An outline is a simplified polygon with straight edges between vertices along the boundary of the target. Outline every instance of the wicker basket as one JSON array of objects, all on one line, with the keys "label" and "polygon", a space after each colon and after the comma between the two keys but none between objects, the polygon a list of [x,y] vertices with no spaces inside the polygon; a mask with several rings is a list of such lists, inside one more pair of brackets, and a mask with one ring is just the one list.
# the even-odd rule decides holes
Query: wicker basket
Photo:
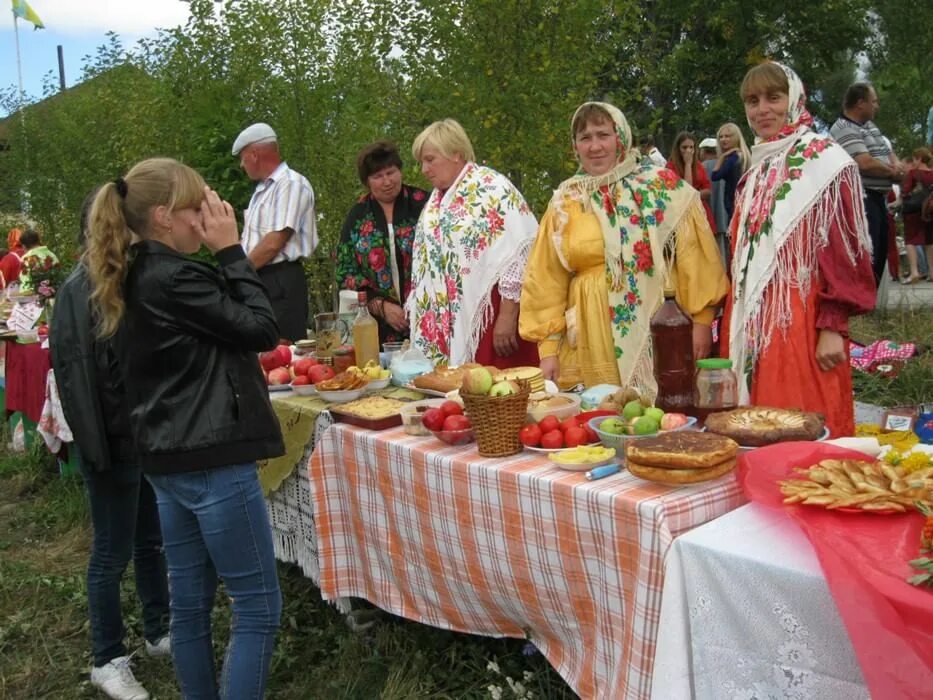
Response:
[{"label": "wicker basket", "polygon": [[520,391],[511,395],[494,397],[461,393],[460,397],[474,429],[479,455],[486,457],[502,457],[516,454],[522,450],[519,433],[526,420],[530,384],[524,381],[519,381]]}]

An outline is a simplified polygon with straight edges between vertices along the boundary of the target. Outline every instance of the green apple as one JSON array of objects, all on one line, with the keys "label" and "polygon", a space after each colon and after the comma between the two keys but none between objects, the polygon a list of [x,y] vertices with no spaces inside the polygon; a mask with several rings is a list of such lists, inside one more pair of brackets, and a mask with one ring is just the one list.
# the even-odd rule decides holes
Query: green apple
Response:
[{"label": "green apple", "polygon": [[655,407],[649,407],[644,410],[644,416],[653,418],[660,424],[661,420],[665,414],[663,410],[659,408]]},{"label": "green apple", "polygon": [[461,392],[469,394],[482,395],[488,394],[493,384],[492,374],[484,367],[480,367],[471,369],[465,373],[461,385]]},{"label": "green apple", "polygon": [[639,400],[632,400],[625,404],[622,414],[625,419],[630,420],[637,417],[642,416],[644,412],[644,408]]},{"label": "green apple", "polygon": [[652,417],[645,415],[636,419],[633,424],[633,434],[638,435],[648,435],[658,432],[659,428],[659,422]]},{"label": "green apple", "polygon": [[599,429],[603,432],[614,435],[621,435],[627,433],[627,426],[623,421],[617,418],[608,418],[599,424]]},{"label": "green apple", "polygon": [[515,382],[506,380],[493,384],[489,391],[489,396],[494,397],[508,396],[519,392],[519,387]]}]

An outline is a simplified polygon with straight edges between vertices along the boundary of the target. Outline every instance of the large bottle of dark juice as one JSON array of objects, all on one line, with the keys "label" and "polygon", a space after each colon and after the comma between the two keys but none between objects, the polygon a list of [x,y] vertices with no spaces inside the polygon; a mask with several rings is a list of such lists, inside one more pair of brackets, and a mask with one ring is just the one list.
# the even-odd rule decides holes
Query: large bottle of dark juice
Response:
[{"label": "large bottle of dark juice", "polygon": [[654,373],[658,386],[658,394],[655,405],[666,412],[678,412],[690,415],[694,398],[693,321],[674,299],[674,290],[666,289],[664,302],[653,316],[650,323],[653,345]]}]

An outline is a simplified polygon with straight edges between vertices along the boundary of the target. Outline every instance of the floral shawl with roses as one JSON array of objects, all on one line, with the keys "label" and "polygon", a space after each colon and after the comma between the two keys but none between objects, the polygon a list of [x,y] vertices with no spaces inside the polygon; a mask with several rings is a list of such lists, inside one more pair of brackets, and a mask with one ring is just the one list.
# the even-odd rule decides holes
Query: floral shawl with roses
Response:
[{"label": "floral shawl with roses", "polygon": [[[366,290],[369,298],[382,297],[403,306],[411,289],[412,251],[415,227],[429,194],[421,189],[404,185],[395,201],[393,210],[394,250],[390,239],[388,225],[382,207],[371,194],[363,195],[351,209],[346,218],[336,253],[336,276],[338,288],[357,291]],[[381,342],[398,341],[408,338],[407,332],[398,332],[382,319],[378,319]]]},{"label": "floral shawl with roses", "polygon": [[[791,322],[791,294],[795,293],[806,299],[818,274],[818,252],[829,243],[829,232],[834,221],[839,225],[847,254],[854,268],[857,257],[872,252],[861,195],[862,188],[857,165],[838,144],[811,131],[813,120],[807,110],[804,87],[795,72],[778,63],[787,76],[789,88],[788,114],[785,124],[777,135],[753,146],[751,166],[740,183],[733,220],[735,245],[732,267],[732,314],[730,324],[730,356],[737,371],[744,375],[745,381],[740,382],[740,404],[748,402],[755,363],[760,349],[768,346],[774,329],[785,334]],[[840,191],[847,186],[853,193],[852,202],[856,211],[843,211]]]},{"label": "floral shawl with roses", "polygon": [[490,294],[503,272],[520,258],[526,258],[537,232],[537,221],[520,193],[505,176],[489,168],[468,162],[447,191],[433,190],[416,228],[413,255],[413,291],[407,302],[412,342],[435,364],[458,365],[473,361],[482,334],[494,320]]},{"label": "floral shawl with roses", "polygon": [[612,117],[617,135],[618,164],[603,176],[591,176],[581,171],[561,184],[552,200],[559,222],[554,235],[556,249],[560,251],[560,239],[568,218],[563,209],[563,201],[572,199],[580,203],[584,211],[596,214],[603,233],[608,293],[608,317],[613,337],[615,354],[622,386],[633,384],[653,399],[657,394],[650,334],[650,318],[663,301],[664,287],[670,281],[676,228],[691,208],[696,208],[705,222],[698,192],[670,170],[659,167],[646,158],[639,164],[636,148],[632,148],[631,130],[622,112],[608,103],[584,103],[576,112],[591,104],[597,105]]}]

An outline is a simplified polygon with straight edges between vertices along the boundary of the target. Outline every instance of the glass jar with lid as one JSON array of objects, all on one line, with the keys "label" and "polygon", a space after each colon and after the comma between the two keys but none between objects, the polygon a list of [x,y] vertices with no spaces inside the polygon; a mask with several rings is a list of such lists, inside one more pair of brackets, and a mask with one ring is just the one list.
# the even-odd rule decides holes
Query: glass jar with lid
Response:
[{"label": "glass jar with lid", "polygon": [[697,417],[700,422],[704,421],[707,415],[720,411],[729,410],[736,407],[738,403],[738,383],[730,359],[709,358],[696,361],[697,369],[695,377],[695,390],[694,401]]}]

